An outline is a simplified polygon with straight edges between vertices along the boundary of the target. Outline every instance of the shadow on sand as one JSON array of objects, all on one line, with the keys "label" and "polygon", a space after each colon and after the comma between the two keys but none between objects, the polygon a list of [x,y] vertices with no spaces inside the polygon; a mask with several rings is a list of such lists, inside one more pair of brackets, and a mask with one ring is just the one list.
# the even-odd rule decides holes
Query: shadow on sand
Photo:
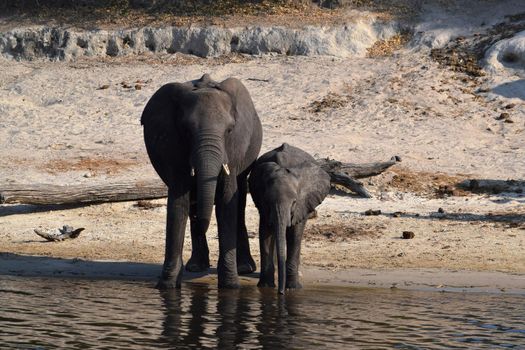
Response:
[{"label": "shadow on sand", "polygon": [[525,79],[515,80],[517,81],[508,82],[504,83],[495,87],[491,91],[492,93],[508,98],[518,98],[525,101]]},{"label": "shadow on sand", "polygon": [[[40,256],[24,255],[4,252],[0,252],[0,275],[28,277],[84,278],[86,279],[115,280],[136,280],[151,281],[152,286],[154,286],[161,273],[162,265],[154,263],[141,263],[121,261],[93,261],[78,259],[68,259]],[[205,282],[209,281],[211,285],[217,278],[217,272],[216,268],[210,268],[207,272],[195,273],[184,271],[183,281],[188,282]],[[253,273],[248,275],[243,275],[243,278],[258,278],[258,274]]]},{"label": "shadow on sand", "polygon": [[43,205],[21,204],[16,204],[0,205],[0,217],[4,217],[14,215],[37,213],[52,211],[68,210],[73,209],[94,205],[94,203],[81,203],[77,204],[71,204],[49,205]]}]

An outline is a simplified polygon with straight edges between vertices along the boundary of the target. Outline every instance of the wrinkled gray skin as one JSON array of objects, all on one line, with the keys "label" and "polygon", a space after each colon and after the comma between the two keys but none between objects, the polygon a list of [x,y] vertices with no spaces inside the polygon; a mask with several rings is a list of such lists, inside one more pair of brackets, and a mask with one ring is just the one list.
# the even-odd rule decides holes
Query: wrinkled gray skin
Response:
[{"label": "wrinkled gray skin", "polygon": [[330,176],[318,166],[313,157],[301,150],[285,143],[280,147],[262,155],[254,165],[249,180],[249,189],[255,204],[259,211],[260,219],[259,235],[261,259],[261,271],[258,287],[275,287],[274,276],[274,245],[277,250],[278,272],[278,293],[283,294],[285,289],[296,289],[302,287],[298,279],[298,272],[300,261],[300,253],[302,236],[308,216],[324,199],[330,190]]},{"label": "wrinkled gray skin", "polygon": [[161,278],[157,286],[161,288],[180,288],[183,266],[182,255],[185,227],[189,215],[190,218],[192,243],[192,256],[185,266],[188,271],[206,271],[209,266],[209,252],[205,234],[209,226],[212,210],[215,203],[219,242],[219,253],[218,272],[219,287],[238,288],[238,273],[249,273],[255,271],[255,263],[250,254],[245,221],[245,209],[247,189],[247,176],[260,150],[262,139],[262,127],[249,93],[239,80],[230,78],[219,83],[212,80],[209,75],[204,75],[200,80],[183,83],[172,83],[162,86],[149,100],[142,115],[141,121],[144,127],[144,139],[151,163],[168,188],[165,258]]}]

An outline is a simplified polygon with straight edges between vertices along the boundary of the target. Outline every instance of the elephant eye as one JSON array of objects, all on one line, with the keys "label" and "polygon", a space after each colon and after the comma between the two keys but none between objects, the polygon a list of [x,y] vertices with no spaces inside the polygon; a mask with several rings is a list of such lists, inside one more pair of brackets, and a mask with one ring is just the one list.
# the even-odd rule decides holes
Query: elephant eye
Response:
[{"label": "elephant eye", "polygon": [[234,126],[230,127],[227,129],[227,133],[229,134],[233,131],[233,127]]}]

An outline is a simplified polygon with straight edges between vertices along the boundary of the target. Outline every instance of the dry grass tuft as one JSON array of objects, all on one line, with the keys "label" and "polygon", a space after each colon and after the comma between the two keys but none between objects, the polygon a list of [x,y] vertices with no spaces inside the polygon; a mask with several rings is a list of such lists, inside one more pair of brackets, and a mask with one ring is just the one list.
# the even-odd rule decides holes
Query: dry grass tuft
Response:
[{"label": "dry grass tuft", "polygon": [[407,33],[401,33],[397,34],[386,40],[380,40],[376,42],[373,46],[367,49],[367,57],[372,58],[388,57],[393,55],[394,52],[404,47],[411,37],[411,35]]},{"label": "dry grass tuft", "polygon": [[339,108],[344,107],[348,104],[349,100],[348,95],[342,95],[335,93],[330,92],[324,97],[320,100],[311,102],[306,109],[311,113],[318,113],[323,112],[329,109]]},{"label": "dry grass tuft", "polygon": [[360,240],[364,238],[371,238],[380,236],[383,231],[386,228],[380,225],[376,225],[361,223],[354,223],[351,225],[337,225],[333,224],[315,225],[307,226],[304,232],[304,239],[307,241],[318,241],[327,240],[331,242],[341,242],[355,240]]},{"label": "dry grass tuft", "polygon": [[414,193],[425,197],[436,198],[443,198],[449,196],[465,196],[470,193],[460,188],[461,183],[469,177],[465,175],[450,175],[442,173],[418,172],[409,170],[405,168],[398,167],[390,170],[395,174],[387,185],[401,191]]}]

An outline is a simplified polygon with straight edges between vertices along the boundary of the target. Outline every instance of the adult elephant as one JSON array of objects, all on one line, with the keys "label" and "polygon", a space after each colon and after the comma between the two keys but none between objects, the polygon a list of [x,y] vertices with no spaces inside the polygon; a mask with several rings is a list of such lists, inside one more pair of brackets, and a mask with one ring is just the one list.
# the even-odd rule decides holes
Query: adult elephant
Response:
[{"label": "adult elephant", "polygon": [[262,127],[251,98],[245,86],[238,79],[230,78],[218,83],[205,74],[198,80],[182,83],[170,83],[163,86],[148,101],[141,118],[147,151],[152,164],[168,188],[165,258],[161,277],[157,287],[162,288],[180,288],[183,267],[182,252],[186,223],[189,215],[191,225],[192,255],[185,268],[190,271],[205,271],[209,266],[209,252],[205,234],[209,226],[212,210],[215,203],[219,242],[218,281],[220,288],[238,288],[238,273],[247,273],[255,271],[255,263],[250,255],[248,239],[245,223],[245,209],[247,190],[247,176],[260,150],[262,139]]}]

